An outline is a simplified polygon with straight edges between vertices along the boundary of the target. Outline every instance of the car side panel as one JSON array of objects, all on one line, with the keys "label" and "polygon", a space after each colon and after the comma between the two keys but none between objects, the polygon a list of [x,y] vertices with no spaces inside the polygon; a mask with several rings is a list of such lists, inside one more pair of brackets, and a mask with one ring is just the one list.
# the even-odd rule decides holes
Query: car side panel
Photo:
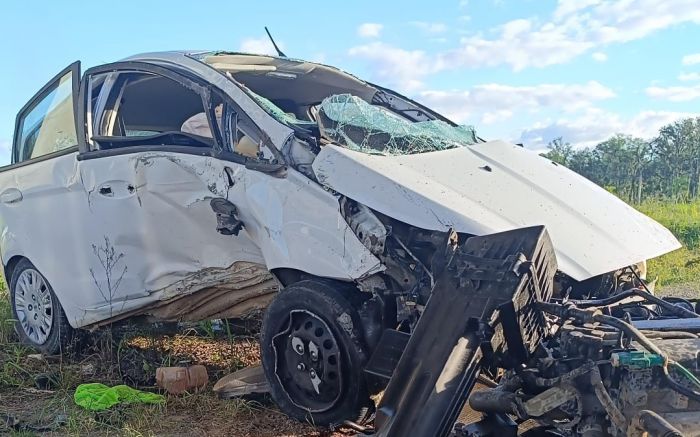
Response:
[{"label": "car side panel", "polygon": [[79,171],[76,152],[31,163],[0,172],[0,196],[9,190],[19,190],[22,199],[11,203],[0,202],[0,250],[5,263],[15,256],[23,256],[31,261],[52,285],[66,312],[76,313],[79,309],[74,303],[90,293],[92,281],[84,268],[89,258],[89,251],[84,250],[83,227],[89,210]]},{"label": "car side panel", "polygon": [[81,161],[81,171],[89,206],[89,220],[83,235],[83,250],[88,254],[89,276],[93,279],[91,300],[81,302],[83,313],[77,324],[88,324],[128,312],[157,301],[195,292],[205,286],[210,286],[209,277],[213,274],[222,282],[226,282],[226,272],[233,272],[235,263],[243,262],[264,265],[264,260],[257,246],[244,231],[237,236],[220,235],[216,230],[216,217],[210,206],[211,198],[226,198],[229,189],[223,162],[208,156],[169,152],[141,152],[103,157]]},{"label": "car side panel", "polygon": [[290,168],[284,177],[274,177],[262,172],[246,170],[239,175],[245,187],[244,191],[231,191],[230,200],[239,207],[240,216],[248,232],[261,249],[268,269],[290,268],[323,277],[345,280],[355,280],[384,269],[381,263],[360,241],[348,225],[339,210],[338,198],[302,174]]}]

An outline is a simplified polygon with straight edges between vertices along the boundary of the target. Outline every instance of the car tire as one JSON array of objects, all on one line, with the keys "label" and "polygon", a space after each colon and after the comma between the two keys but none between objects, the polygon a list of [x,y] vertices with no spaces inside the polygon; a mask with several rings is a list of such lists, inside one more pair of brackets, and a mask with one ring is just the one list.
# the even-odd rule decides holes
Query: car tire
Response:
[{"label": "car tire", "polygon": [[299,420],[322,426],[331,426],[350,420],[360,424],[366,422],[374,411],[374,404],[369,395],[363,372],[368,356],[362,340],[360,320],[357,311],[338,289],[343,285],[319,280],[306,280],[288,286],[278,294],[268,307],[263,320],[261,338],[261,351],[263,368],[271,389],[271,396],[282,412]]},{"label": "car tire", "polygon": [[15,329],[21,342],[36,349],[46,355],[52,355],[63,352],[72,340],[74,332],[68,322],[64,312],[51,286],[47,280],[29,260],[21,259],[12,271],[10,284],[12,313],[15,320]]}]

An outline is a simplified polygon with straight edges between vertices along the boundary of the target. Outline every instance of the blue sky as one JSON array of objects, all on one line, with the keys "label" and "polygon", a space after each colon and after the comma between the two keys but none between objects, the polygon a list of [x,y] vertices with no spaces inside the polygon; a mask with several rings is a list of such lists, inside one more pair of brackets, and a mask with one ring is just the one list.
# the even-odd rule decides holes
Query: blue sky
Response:
[{"label": "blue sky", "polygon": [[75,59],[83,61],[83,69],[145,51],[180,49],[221,49],[271,53],[263,28],[267,24],[287,55],[327,63],[411,96],[461,123],[474,125],[483,138],[513,140],[537,151],[558,136],[579,146],[591,146],[617,132],[649,137],[662,125],[700,112],[700,10],[697,0],[450,0],[382,2],[376,0],[347,2],[309,1],[280,2],[148,1],[123,0],[118,2],[38,1],[5,1],[0,16],[0,50],[5,57],[0,70],[0,164],[8,163],[15,113],[53,75]]}]

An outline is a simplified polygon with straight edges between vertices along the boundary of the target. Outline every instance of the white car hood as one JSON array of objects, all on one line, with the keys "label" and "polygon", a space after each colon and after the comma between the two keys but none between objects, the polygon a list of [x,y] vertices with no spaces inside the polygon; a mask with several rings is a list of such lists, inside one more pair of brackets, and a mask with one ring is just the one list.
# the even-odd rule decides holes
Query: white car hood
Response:
[{"label": "white car hood", "polygon": [[453,228],[459,232],[482,235],[533,225],[545,225],[553,241],[560,270],[579,281],[662,255],[680,247],[678,240],[664,227],[578,174],[518,146],[501,141],[492,141],[471,146],[419,154],[399,156],[371,155],[332,145],[324,146],[313,163],[313,169],[320,183],[381,213],[419,228],[444,231]]}]

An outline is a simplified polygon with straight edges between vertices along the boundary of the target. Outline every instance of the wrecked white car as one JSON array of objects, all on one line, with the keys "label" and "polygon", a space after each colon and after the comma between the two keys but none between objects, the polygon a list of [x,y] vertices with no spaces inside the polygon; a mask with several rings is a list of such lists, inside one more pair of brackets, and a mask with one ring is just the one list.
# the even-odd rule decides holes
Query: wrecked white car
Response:
[{"label": "wrecked white car", "polygon": [[11,164],[0,169],[0,253],[21,338],[46,353],[58,352],[74,328],[93,328],[130,317],[175,321],[239,317],[267,307],[261,338],[263,364],[276,402],[288,414],[326,425],[366,414],[371,404],[362,369],[385,327],[411,329],[434,284],[433,272],[452,229],[461,238],[535,225],[547,225],[559,263],[556,281],[559,292],[579,297],[603,297],[628,286],[645,273],[645,261],[680,247],[669,231],[584,178],[521,147],[501,141],[483,141],[474,132],[405,97],[328,66],[287,58],[220,52],[171,52],[145,54],[80,72],[78,62],[58,74],[18,113]]}]

